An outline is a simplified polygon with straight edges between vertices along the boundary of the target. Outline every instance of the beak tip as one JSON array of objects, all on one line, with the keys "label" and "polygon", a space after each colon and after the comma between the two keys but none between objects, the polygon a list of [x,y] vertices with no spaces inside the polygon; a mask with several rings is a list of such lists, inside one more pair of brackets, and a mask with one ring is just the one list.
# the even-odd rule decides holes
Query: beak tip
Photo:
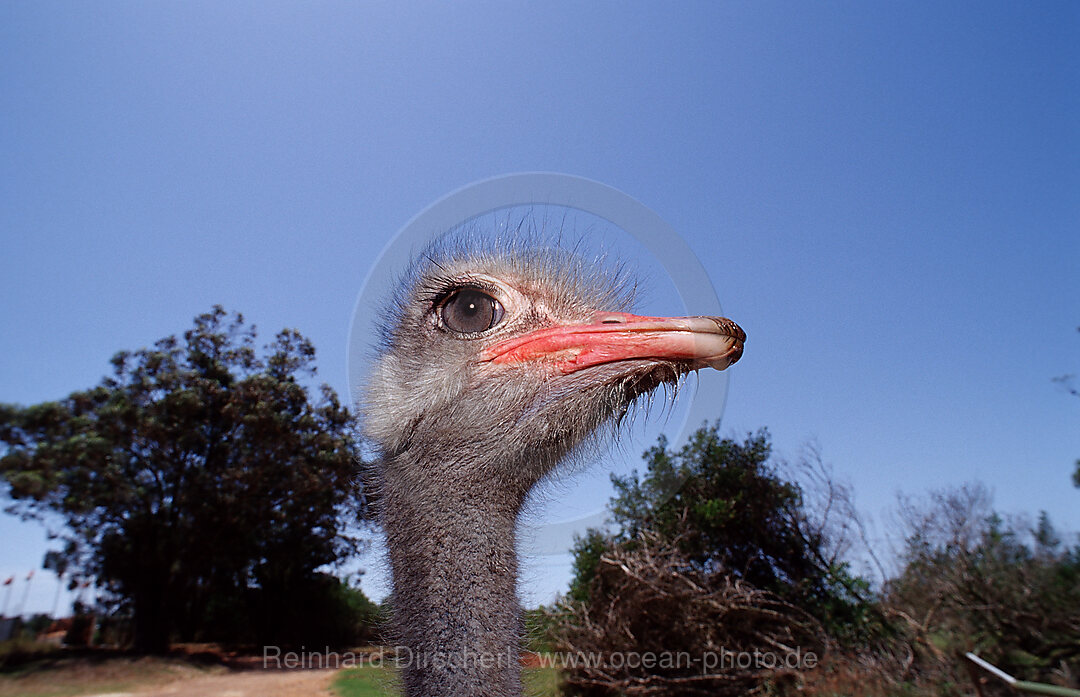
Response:
[{"label": "beak tip", "polygon": [[737,341],[725,354],[705,361],[705,364],[709,367],[722,371],[739,361],[743,353],[743,345],[742,341]]}]

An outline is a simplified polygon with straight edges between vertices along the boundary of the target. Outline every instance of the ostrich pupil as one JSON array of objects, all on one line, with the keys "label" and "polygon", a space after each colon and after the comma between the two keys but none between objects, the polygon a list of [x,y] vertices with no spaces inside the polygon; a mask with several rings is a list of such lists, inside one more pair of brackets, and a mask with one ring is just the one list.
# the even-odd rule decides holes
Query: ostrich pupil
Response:
[{"label": "ostrich pupil", "polygon": [[464,289],[454,294],[443,306],[441,314],[445,326],[453,331],[461,333],[475,333],[484,331],[494,325],[498,318],[500,307],[494,299],[486,294],[474,289]]}]

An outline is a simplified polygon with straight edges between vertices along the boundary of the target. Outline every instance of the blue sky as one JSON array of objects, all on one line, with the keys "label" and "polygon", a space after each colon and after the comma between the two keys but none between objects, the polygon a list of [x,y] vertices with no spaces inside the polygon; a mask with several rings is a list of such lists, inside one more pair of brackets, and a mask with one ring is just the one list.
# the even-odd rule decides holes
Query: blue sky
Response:
[{"label": "blue sky", "polygon": [[[291,325],[314,339],[322,379],[344,394],[347,333],[354,301],[368,266],[397,229],[431,202],[466,183],[517,170],[567,172],[615,186],[653,209],[685,238],[711,275],[725,309],[750,335],[744,359],[734,368],[723,429],[733,435],[768,425],[786,458],[812,437],[870,515],[883,517],[899,489],[911,493],[979,478],[991,487],[1000,510],[1033,514],[1045,508],[1063,530],[1080,531],[1080,493],[1068,481],[1080,450],[1080,404],[1050,380],[1080,369],[1080,9],[1074,2],[831,3],[512,3],[14,2],[0,4],[0,401],[31,404],[94,385],[107,370],[109,355],[181,330],[215,302],[243,312],[267,334]],[[40,529],[0,516],[0,576],[39,566],[44,542]],[[527,567],[531,592],[541,599],[565,582],[565,560]],[[48,610],[53,594],[46,583],[33,587],[31,605]],[[363,583],[377,596],[381,581],[372,573]]]}]

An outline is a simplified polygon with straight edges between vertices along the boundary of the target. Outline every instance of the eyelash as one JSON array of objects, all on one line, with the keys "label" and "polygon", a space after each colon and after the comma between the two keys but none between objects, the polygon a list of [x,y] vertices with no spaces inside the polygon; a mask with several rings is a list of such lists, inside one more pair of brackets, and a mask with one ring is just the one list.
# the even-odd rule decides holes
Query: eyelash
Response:
[{"label": "eyelash", "polygon": [[472,289],[479,291],[499,300],[499,289],[493,284],[469,280],[471,281],[463,283],[459,281],[427,292],[421,296],[429,306],[429,312],[434,312],[453,295],[463,290]]}]

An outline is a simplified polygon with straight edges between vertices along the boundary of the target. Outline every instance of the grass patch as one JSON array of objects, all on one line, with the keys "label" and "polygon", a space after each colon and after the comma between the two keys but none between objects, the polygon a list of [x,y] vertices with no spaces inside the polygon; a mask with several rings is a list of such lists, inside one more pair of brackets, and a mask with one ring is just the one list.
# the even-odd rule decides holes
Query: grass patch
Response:
[{"label": "grass patch", "polygon": [[540,668],[528,668],[523,671],[524,694],[530,697],[561,697],[561,675],[558,669],[553,667],[542,667]]},{"label": "grass patch", "polygon": [[331,688],[338,697],[395,697],[401,694],[397,686],[397,672],[389,668],[366,665],[339,671],[332,681]]},{"label": "grass patch", "polygon": [[[396,670],[385,667],[364,666],[340,671],[333,680],[331,688],[338,697],[400,697],[401,693]],[[560,674],[556,668],[531,668],[523,670],[524,694],[530,697],[560,697]]]}]

